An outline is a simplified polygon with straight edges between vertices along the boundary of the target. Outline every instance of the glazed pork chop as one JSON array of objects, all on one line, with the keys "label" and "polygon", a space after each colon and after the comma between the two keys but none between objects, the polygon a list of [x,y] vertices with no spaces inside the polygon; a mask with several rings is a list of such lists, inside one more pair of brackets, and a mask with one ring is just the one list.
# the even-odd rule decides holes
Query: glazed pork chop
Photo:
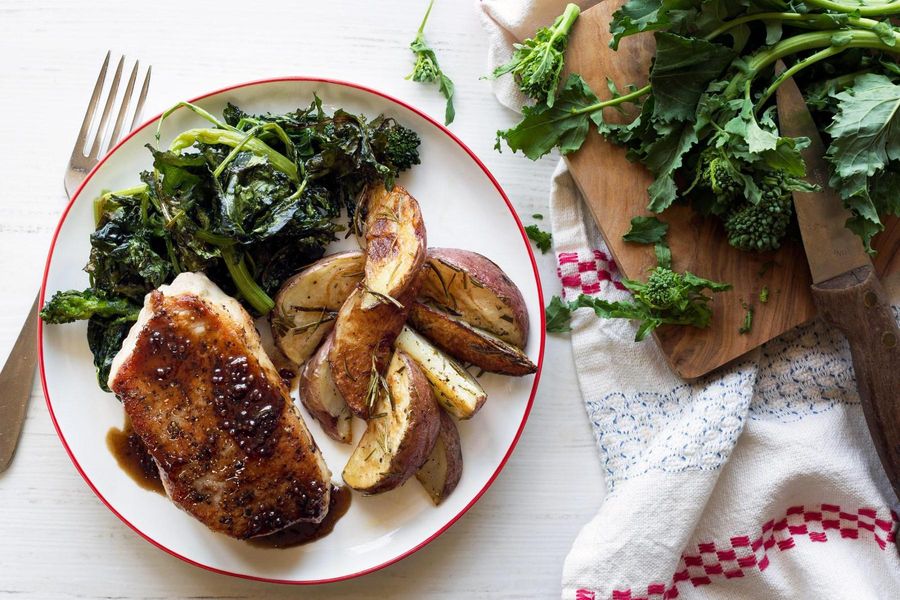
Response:
[{"label": "glazed pork chop", "polygon": [[166,491],[173,502],[212,529],[241,540],[273,533],[297,522],[321,522],[329,508],[331,474],[270,359],[263,350],[253,322],[245,310],[202,274],[182,273],[170,284],[148,294],[141,312],[112,365],[108,386],[124,404],[125,411],[159,468]]}]

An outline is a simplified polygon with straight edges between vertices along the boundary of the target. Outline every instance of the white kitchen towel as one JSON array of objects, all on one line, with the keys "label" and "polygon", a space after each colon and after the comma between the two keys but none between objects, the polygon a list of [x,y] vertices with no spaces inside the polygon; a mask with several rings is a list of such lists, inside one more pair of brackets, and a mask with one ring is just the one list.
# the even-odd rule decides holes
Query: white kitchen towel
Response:
[{"label": "white kitchen towel", "polygon": [[[738,363],[696,382],[685,383],[670,371],[653,341],[633,343],[635,325],[622,320],[599,320],[585,309],[574,313],[571,336],[580,386],[606,475],[607,494],[596,516],[581,530],[564,565],[561,597],[571,600],[628,600],[674,598],[772,599],[776,598],[859,599],[900,598],[900,562],[895,540],[898,523],[896,500],[872,447],[861,410],[847,345],[843,337],[818,322],[796,329],[747,356]],[[609,252],[590,219],[563,161],[554,175],[550,196],[551,223],[563,297],[571,299],[582,293],[613,299],[627,297]],[[491,42],[491,68],[508,59],[511,42],[528,36],[562,12],[565,0],[485,0],[479,3]],[[508,79],[494,87],[500,102],[515,109],[521,101]]]}]

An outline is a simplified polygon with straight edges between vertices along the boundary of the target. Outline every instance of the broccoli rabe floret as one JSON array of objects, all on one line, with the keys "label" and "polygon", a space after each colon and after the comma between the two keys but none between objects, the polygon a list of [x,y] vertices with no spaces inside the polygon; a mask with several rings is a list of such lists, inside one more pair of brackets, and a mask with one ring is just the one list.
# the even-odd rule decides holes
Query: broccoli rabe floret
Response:
[{"label": "broccoli rabe floret", "polygon": [[553,106],[564,61],[569,32],[580,14],[580,7],[571,3],[566,6],[564,13],[557,17],[551,26],[539,29],[532,38],[527,39],[520,44],[515,44],[515,50],[510,61],[494,70],[492,76],[496,78],[508,73],[512,73],[522,93],[540,103],[546,102],[547,106]]},{"label": "broccoli rabe floret", "polygon": [[714,204],[710,206],[710,211],[714,214],[721,214],[728,211],[735,199],[741,195],[744,189],[744,184],[741,179],[739,169],[723,151],[717,148],[708,148],[701,154],[697,167],[694,185],[712,192],[715,198]]},{"label": "broccoli rabe floret", "polygon": [[59,324],[88,319],[95,315],[103,318],[123,317],[129,320],[135,320],[141,308],[125,298],[111,296],[99,290],[88,289],[84,291],[71,290],[67,291],[58,291],[44,306],[40,313],[40,317],[44,322]]},{"label": "broccoli rabe floret", "polygon": [[741,250],[750,251],[767,251],[779,249],[788,230],[793,214],[793,206],[791,193],[782,187],[783,182],[780,177],[774,175],[763,178],[761,185],[762,197],[758,204],[747,202],[738,207],[725,218],[725,225],[729,244]]},{"label": "broccoli rabe floret", "polygon": [[406,170],[420,163],[418,148],[421,143],[420,139],[416,132],[403,126],[397,125],[390,130],[387,137],[387,145],[385,149],[385,159],[398,173]]}]

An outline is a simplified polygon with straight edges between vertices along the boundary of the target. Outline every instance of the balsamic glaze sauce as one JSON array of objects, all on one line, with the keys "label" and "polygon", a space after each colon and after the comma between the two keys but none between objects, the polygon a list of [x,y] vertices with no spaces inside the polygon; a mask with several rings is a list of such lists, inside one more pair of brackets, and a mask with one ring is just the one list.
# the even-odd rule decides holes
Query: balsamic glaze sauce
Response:
[{"label": "balsamic glaze sauce", "polygon": [[352,498],[352,494],[348,487],[332,485],[330,499],[329,510],[322,522],[318,523],[299,523],[271,535],[247,540],[251,545],[267,548],[286,548],[300,546],[322,538],[329,534],[343,515],[348,511]]},{"label": "balsamic glaze sauce", "polygon": [[165,495],[158,468],[140,438],[133,430],[130,422],[127,418],[123,429],[111,428],[108,432],[106,438],[107,446],[122,470],[142,488]]}]

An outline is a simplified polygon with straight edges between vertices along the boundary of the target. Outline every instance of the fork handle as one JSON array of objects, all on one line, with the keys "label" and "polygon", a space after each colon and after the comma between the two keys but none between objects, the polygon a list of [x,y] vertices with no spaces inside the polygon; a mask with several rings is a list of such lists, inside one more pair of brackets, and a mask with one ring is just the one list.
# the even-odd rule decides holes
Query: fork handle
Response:
[{"label": "fork handle", "polygon": [[37,358],[37,319],[39,294],[35,300],[14,344],[0,374],[0,472],[6,470],[15,452],[31,392]]},{"label": "fork handle", "polygon": [[842,332],[849,342],[858,389],[865,418],[878,455],[896,494],[900,499],[900,332],[886,293],[870,264],[853,270],[829,280],[812,286],[812,296],[824,320]]}]

